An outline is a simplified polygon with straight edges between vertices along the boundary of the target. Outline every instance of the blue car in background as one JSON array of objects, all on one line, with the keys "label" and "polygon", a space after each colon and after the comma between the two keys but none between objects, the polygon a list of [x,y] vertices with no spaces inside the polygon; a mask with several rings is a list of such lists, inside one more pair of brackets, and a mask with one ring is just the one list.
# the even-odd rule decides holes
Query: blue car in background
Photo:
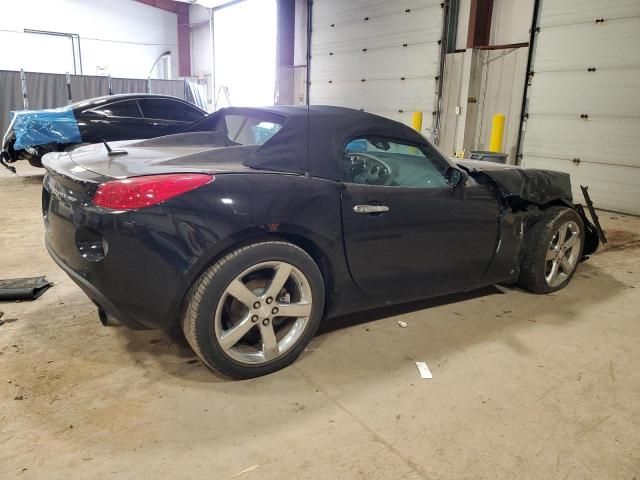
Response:
[{"label": "blue car in background", "polygon": [[15,170],[8,164],[21,160],[27,160],[33,166],[42,167],[41,159],[44,154],[57,151],[64,151],[78,145],[108,141],[146,139],[172,134],[207,115],[207,112],[192,104],[176,97],[150,94],[120,94],[94,98],[75,103],[61,108],[12,112],[11,122],[2,140],[2,149],[0,153],[0,161],[10,169]]}]

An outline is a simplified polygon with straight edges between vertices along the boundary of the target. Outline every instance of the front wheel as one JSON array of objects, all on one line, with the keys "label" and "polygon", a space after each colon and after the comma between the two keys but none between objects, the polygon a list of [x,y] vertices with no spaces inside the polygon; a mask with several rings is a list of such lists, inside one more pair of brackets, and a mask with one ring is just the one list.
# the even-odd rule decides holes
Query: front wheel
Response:
[{"label": "front wheel", "polygon": [[292,363],[303,350],[315,333],[322,317],[324,302],[324,286],[322,276],[315,262],[304,250],[288,242],[270,241],[248,245],[228,254],[209,268],[194,285],[182,324],[187,340],[198,356],[207,366],[233,378],[251,378],[274,372]]},{"label": "front wheel", "polygon": [[562,289],[568,284],[575,272],[582,255],[584,243],[584,224],[579,214],[573,209],[561,207],[551,207],[543,212],[543,217],[528,231],[526,239],[526,249],[521,268],[519,283],[522,287],[535,293],[549,293]]}]

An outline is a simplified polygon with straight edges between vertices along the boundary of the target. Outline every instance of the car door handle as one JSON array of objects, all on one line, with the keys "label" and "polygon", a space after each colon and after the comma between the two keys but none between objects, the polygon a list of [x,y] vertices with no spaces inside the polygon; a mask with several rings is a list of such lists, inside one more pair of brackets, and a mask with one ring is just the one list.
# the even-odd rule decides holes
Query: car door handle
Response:
[{"label": "car door handle", "polygon": [[355,213],[364,214],[381,213],[389,211],[389,207],[382,205],[356,205],[353,209]]}]

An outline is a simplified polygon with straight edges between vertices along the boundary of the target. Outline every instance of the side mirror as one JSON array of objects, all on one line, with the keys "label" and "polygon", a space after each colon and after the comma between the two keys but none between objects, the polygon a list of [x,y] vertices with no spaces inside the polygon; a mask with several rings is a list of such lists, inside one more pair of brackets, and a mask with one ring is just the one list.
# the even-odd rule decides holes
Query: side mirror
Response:
[{"label": "side mirror", "polygon": [[462,170],[453,167],[449,167],[445,172],[445,177],[446,181],[450,186],[455,187],[459,185],[464,185],[468,177],[467,173]]}]

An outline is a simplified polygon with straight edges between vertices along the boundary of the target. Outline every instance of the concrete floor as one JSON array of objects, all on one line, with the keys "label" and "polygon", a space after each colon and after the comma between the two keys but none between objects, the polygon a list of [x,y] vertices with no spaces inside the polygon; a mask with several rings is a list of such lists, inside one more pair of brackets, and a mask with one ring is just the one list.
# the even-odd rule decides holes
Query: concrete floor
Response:
[{"label": "concrete floor", "polygon": [[[34,302],[0,303],[5,319],[18,318],[0,327],[0,478],[85,479],[161,478],[200,479],[446,479],[517,478],[640,479],[640,226],[640,219],[603,212],[601,218],[611,237],[609,247],[582,264],[570,287],[554,295],[536,296],[517,290],[488,289],[468,295],[361,314],[329,322],[294,366],[267,377],[237,383],[218,378],[198,363],[189,348],[157,331],[135,332],[122,327],[103,328],[98,322],[95,308],[49,258],[44,248],[40,206],[41,177],[19,178],[0,171],[0,278],[46,274],[56,285]],[[414,361],[427,361],[434,379],[420,379]],[[34,173],[23,166],[21,174]]]}]

